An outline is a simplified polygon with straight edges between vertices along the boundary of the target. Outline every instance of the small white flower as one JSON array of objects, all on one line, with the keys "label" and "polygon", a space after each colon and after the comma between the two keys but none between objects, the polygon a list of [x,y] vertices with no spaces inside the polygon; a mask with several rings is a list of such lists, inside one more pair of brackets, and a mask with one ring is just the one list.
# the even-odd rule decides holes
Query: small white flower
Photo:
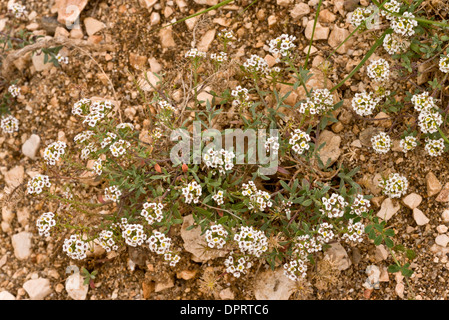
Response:
[{"label": "small white flower", "polygon": [[105,189],[105,199],[108,200],[115,202],[118,202],[120,197],[122,194],[122,193],[118,188],[117,186],[111,186]]},{"label": "small white flower", "polygon": [[447,56],[442,56],[439,61],[439,69],[444,73],[449,73],[449,54],[445,55]]},{"label": "small white flower", "polygon": [[388,179],[384,179],[379,183],[379,187],[383,190],[384,194],[385,194],[391,198],[398,198],[405,194],[408,188],[408,180],[403,176],[397,173],[393,173],[389,175]]},{"label": "small white flower", "polygon": [[48,188],[52,187],[48,176],[44,175],[38,174],[28,181],[28,186],[27,190],[28,194],[40,194],[42,191],[44,187]]},{"label": "small white flower", "polygon": [[88,244],[86,242],[81,239],[79,235],[71,235],[69,239],[65,239],[63,246],[63,250],[71,259],[81,260],[87,257]]},{"label": "small white flower", "polygon": [[43,214],[37,219],[36,224],[40,236],[46,236],[46,237],[50,236],[50,229],[56,225],[56,222],[54,218],[54,214],[52,212],[48,212]]},{"label": "small white flower", "polygon": [[382,132],[377,135],[373,136],[371,140],[373,148],[374,149],[376,153],[382,154],[386,153],[390,150],[391,144],[391,139],[386,133]]},{"label": "small white flower", "polygon": [[65,152],[65,148],[67,147],[66,143],[61,141],[57,141],[47,146],[47,147],[44,151],[44,158],[49,165],[55,165],[56,163]]},{"label": "small white flower", "polygon": [[384,59],[380,58],[381,59],[375,60],[368,65],[367,70],[368,76],[373,80],[377,82],[385,82],[389,80],[390,71],[390,67],[388,62]]},{"label": "small white flower", "polygon": [[368,93],[365,91],[361,93],[356,93],[353,99],[352,100],[352,107],[355,112],[359,115],[362,116],[366,116],[371,115],[379,102],[380,99],[374,97],[373,93]]},{"label": "small white flower", "polygon": [[409,151],[413,150],[417,145],[417,138],[413,136],[409,135],[411,136],[407,136],[400,140],[400,146],[402,149],[404,153],[407,153]]},{"label": "small white flower", "polygon": [[395,33],[405,36],[411,36],[415,33],[414,26],[415,28],[418,24],[416,20],[411,18],[415,18],[415,17],[412,13],[408,12],[404,12],[402,17],[391,17],[391,26],[393,29]]},{"label": "small white flower", "polygon": [[20,93],[21,89],[17,86],[13,84],[8,87],[8,91],[13,97],[17,97]]},{"label": "small white flower", "polygon": [[2,116],[0,124],[0,126],[5,133],[11,133],[15,132],[19,130],[19,122],[16,118],[11,115],[6,115],[8,116]]},{"label": "small white flower", "polygon": [[443,154],[445,146],[443,137],[439,139],[426,139],[425,149],[430,156],[434,157],[439,156],[442,154]]}]

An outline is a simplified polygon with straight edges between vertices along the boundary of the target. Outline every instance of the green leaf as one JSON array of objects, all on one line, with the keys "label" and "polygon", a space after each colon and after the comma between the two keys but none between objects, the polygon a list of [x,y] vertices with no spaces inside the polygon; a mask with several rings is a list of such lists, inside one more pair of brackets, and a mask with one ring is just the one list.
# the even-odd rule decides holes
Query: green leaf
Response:
[{"label": "green leaf", "polygon": [[374,241],[374,243],[377,247],[378,246],[382,243],[383,237],[382,235],[378,235]]},{"label": "green leaf", "polygon": [[395,273],[401,270],[401,267],[395,264],[396,265],[390,265],[387,270],[389,271],[387,272],[394,273]]},{"label": "green leaf", "polygon": [[393,229],[386,229],[385,231],[385,235],[391,237],[392,237],[396,234],[395,233]]},{"label": "green leaf", "polygon": [[394,245],[394,243],[390,238],[386,237],[385,239],[385,243],[388,248],[392,248]]},{"label": "green leaf", "polygon": [[406,255],[409,260],[412,260],[416,258],[416,254],[415,251],[411,250],[412,249],[407,249],[406,251]]}]

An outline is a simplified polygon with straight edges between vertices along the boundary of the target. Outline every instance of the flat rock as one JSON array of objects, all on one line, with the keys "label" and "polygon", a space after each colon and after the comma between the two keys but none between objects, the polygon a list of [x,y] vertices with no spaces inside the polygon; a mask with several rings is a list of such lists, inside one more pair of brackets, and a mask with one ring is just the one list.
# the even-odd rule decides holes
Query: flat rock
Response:
[{"label": "flat rock", "polygon": [[379,285],[380,279],[380,275],[381,273],[379,268],[375,265],[369,265],[365,271],[368,276],[368,277],[363,285],[366,289],[379,289],[380,287],[380,283]]},{"label": "flat rock", "polygon": [[386,221],[387,221],[392,218],[394,214],[395,214],[399,211],[400,207],[400,205],[395,203],[392,199],[388,198],[387,198],[381,203],[381,208],[377,214],[378,217]]},{"label": "flat rock", "polygon": [[352,263],[346,251],[342,245],[338,242],[330,243],[331,247],[326,250],[325,253],[325,257],[327,256],[335,263],[337,268],[341,271],[348,269],[351,265]]},{"label": "flat rock", "polygon": [[98,32],[106,28],[106,24],[105,24],[102,22],[91,17],[88,17],[84,19],[84,23],[86,30],[86,31],[89,36],[93,35]]},{"label": "flat rock", "polygon": [[310,13],[310,7],[305,3],[297,3],[290,12],[290,16],[295,20],[307,15]]},{"label": "flat rock", "polygon": [[415,193],[412,193],[403,198],[403,203],[409,208],[413,210],[413,209],[417,208],[422,201],[422,197],[419,195]]},{"label": "flat rock", "polygon": [[[336,48],[348,37],[350,33],[347,29],[341,28],[340,28],[335,25],[332,31],[329,36],[328,42],[331,47],[335,49]],[[353,39],[352,37],[344,43],[341,47],[336,50],[337,53],[341,54],[345,54],[352,47],[353,43]]]},{"label": "flat rock", "polygon": [[[324,27],[318,22],[317,21],[316,25],[313,41],[323,40],[327,40],[329,35],[330,29],[329,27]],[[310,40],[312,36],[313,27],[314,23],[314,20],[310,20],[307,24],[307,25],[304,32],[307,39]]]},{"label": "flat rock", "polygon": [[284,268],[279,268],[274,271],[270,269],[260,273],[257,278],[254,285],[254,292],[256,300],[288,300],[293,291],[295,286],[294,282],[289,279],[284,273]]},{"label": "flat rock", "polygon": [[[340,144],[341,142],[341,137],[328,130],[325,130],[320,134],[318,139],[317,146],[322,145],[320,144],[327,143],[318,151],[318,155],[325,167],[330,166],[337,161],[341,154]],[[327,162],[330,160],[329,165]]]},{"label": "flat rock", "polygon": [[215,29],[211,29],[204,34],[197,46],[197,49],[200,51],[204,52],[208,52],[211,45],[215,37],[216,30]]},{"label": "flat rock", "polygon": [[378,134],[380,130],[378,128],[374,127],[370,127],[360,132],[359,138],[363,146],[371,147],[372,145],[371,139],[374,135]]},{"label": "flat rock", "polygon": [[448,202],[449,200],[449,182],[447,182],[442,189],[438,195],[436,199],[437,202]]},{"label": "flat rock", "polygon": [[413,211],[413,217],[416,223],[420,226],[428,224],[430,220],[428,219],[420,209],[416,208]]},{"label": "flat rock", "polygon": [[1,291],[0,294],[0,301],[5,300],[16,300],[16,297],[7,291]]},{"label": "flat rock", "polygon": [[445,234],[441,234],[436,237],[435,242],[436,244],[442,246],[442,247],[446,247],[449,241],[449,237]]},{"label": "flat rock", "polygon": [[201,5],[205,5],[212,6],[217,5],[219,0],[194,0],[194,2]]},{"label": "flat rock", "polygon": [[430,171],[426,176],[426,180],[427,192],[429,197],[436,195],[442,189],[442,185],[441,184],[434,174]]},{"label": "flat rock", "polygon": [[33,235],[28,232],[24,231],[13,235],[11,239],[14,250],[15,257],[20,260],[24,260],[28,258],[31,254],[32,238]]},{"label": "flat rock", "polygon": [[161,29],[159,32],[160,41],[162,46],[162,48],[171,48],[176,46],[176,44],[174,40],[173,35],[172,27],[168,27]]},{"label": "flat rock", "polygon": [[72,25],[79,17],[82,10],[84,9],[88,2],[88,0],[60,0],[56,1],[58,16],[57,21],[62,24],[66,25],[68,27]]},{"label": "flat rock", "polygon": [[79,274],[81,273],[76,272],[68,277],[65,283],[65,288],[69,296],[74,300],[85,300],[88,292],[89,288],[88,284],[84,284],[84,278]]},{"label": "flat rock", "polygon": [[31,300],[42,300],[52,292],[52,291],[49,280],[44,278],[37,278],[39,279],[30,280],[24,283],[23,287],[30,297]]},{"label": "flat rock", "polygon": [[384,245],[378,245],[380,246],[376,246],[375,253],[375,260],[379,262],[384,260],[388,258],[389,253],[386,249]]},{"label": "flat rock", "polygon": [[38,135],[34,134],[32,134],[25,142],[22,146],[22,153],[26,156],[34,160],[36,159],[36,155],[39,148],[41,139]]},{"label": "flat rock", "polygon": [[14,188],[21,184],[24,180],[24,176],[25,172],[23,166],[16,166],[10,170],[5,173],[4,176],[5,182],[7,186]]},{"label": "flat rock", "polygon": [[201,228],[198,226],[190,230],[185,230],[194,223],[193,215],[189,215],[184,218],[181,230],[181,236],[184,242],[184,249],[192,254],[192,260],[196,262],[204,262],[218,258],[227,256],[228,250],[220,249],[213,249],[208,247],[205,239],[203,235],[201,235]]},{"label": "flat rock", "polygon": [[225,300],[234,300],[235,298],[235,296],[230,287],[225,289],[221,290],[219,294],[220,299]]},{"label": "flat rock", "polygon": [[155,285],[155,292],[159,292],[174,287],[174,281],[173,277],[166,277],[168,278],[158,279],[158,280]]},{"label": "flat rock", "polygon": [[439,225],[438,227],[437,225],[437,229],[436,227],[438,233],[442,234],[447,232],[448,231],[448,227],[444,225]]},{"label": "flat rock", "polygon": [[445,209],[447,210],[444,210],[442,214],[442,218],[444,222],[449,222],[449,209]]}]

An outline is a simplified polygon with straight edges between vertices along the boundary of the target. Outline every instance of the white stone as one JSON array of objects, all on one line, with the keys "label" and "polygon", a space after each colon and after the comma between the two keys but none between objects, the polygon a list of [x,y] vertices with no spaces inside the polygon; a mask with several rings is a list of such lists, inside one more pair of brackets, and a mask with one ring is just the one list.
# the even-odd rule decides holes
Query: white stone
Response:
[{"label": "white stone", "polygon": [[[329,27],[323,27],[318,21],[316,24],[315,31],[313,39],[313,41],[323,40],[327,40],[329,35],[330,29]],[[313,27],[314,23],[314,20],[310,20],[307,24],[305,31],[305,35],[308,40],[310,40],[312,36]]]},{"label": "white stone", "polygon": [[440,225],[436,228],[439,234],[440,233],[446,233],[448,231],[448,227],[444,225]]},{"label": "white stone", "polygon": [[[341,138],[340,136],[335,134],[331,131],[325,129],[319,136],[317,146],[319,146],[324,143],[326,144],[318,151],[318,155],[322,162],[325,167],[330,166],[337,161],[342,152],[340,148]],[[326,163],[330,160],[329,164]]]},{"label": "white stone", "polygon": [[378,217],[386,221],[387,221],[392,218],[395,213],[400,210],[400,206],[395,204],[389,197],[382,202],[380,211],[377,214]]},{"label": "white stone", "polygon": [[205,5],[212,6],[217,5],[219,0],[194,0],[194,2],[201,5]]},{"label": "white stone", "polygon": [[13,235],[11,241],[12,241],[12,245],[14,249],[14,253],[17,259],[22,260],[28,259],[31,254],[32,237],[33,235],[28,232],[24,231],[17,234]]},{"label": "white stone", "polygon": [[86,30],[87,34],[90,36],[104,29],[107,26],[102,22],[97,20],[91,17],[88,17],[84,19],[84,23]]},{"label": "white stone", "polygon": [[382,261],[388,258],[389,253],[386,249],[384,245],[378,245],[380,246],[376,246],[375,253],[375,257],[377,261]]},{"label": "white stone", "polygon": [[208,52],[209,49],[211,44],[215,38],[216,29],[211,29],[204,34],[197,46],[197,49],[200,51],[204,52]]},{"label": "white stone", "polygon": [[88,284],[84,284],[84,278],[78,272],[73,274],[68,277],[65,284],[65,288],[68,294],[72,299],[77,300],[85,300],[88,292],[89,288]]},{"label": "white stone", "polygon": [[290,16],[295,20],[307,15],[310,13],[310,8],[307,4],[303,3],[299,3],[294,6],[294,7],[290,12]]},{"label": "white stone", "polygon": [[420,209],[416,208],[413,211],[413,217],[416,222],[419,226],[426,225],[430,221],[424,214]]},{"label": "white stone", "polygon": [[189,215],[184,217],[184,221],[182,225],[181,232],[181,236],[184,242],[184,247],[186,251],[192,254],[192,260],[196,262],[204,262],[218,258],[223,257],[227,255],[229,251],[224,249],[212,249],[208,247],[206,242],[204,238],[201,234],[201,228],[198,226],[192,229],[188,230],[186,229],[194,223],[193,215]]},{"label": "white stone", "polygon": [[325,258],[326,256],[335,263],[337,268],[341,271],[348,269],[351,265],[352,263],[346,251],[342,245],[338,242],[337,242],[329,244],[331,247],[326,250],[325,253]]},{"label": "white stone", "polygon": [[447,210],[444,210],[442,214],[442,218],[444,222],[449,222],[449,209],[445,209]]},{"label": "white stone", "polygon": [[422,197],[419,195],[415,193],[412,193],[403,198],[403,203],[409,208],[413,210],[413,209],[417,208],[422,201]]},{"label": "white stone", "polygon": [[379,289],[380,287],[380,283],[379,285],[380,279],[380,275],[381,273],[379,268],[375,265],[369,265],[366,270],[366,275],[367,273],[368,277],[363,285],[366,289]]},{"label": "white stone", "polygon": [[[328,42],[331,47],[333,48],[337,48],[349,35],[350,34],[348,30],[343,28],[340,28],[335,25],[334,28],[331,33],[330,33]],[[351,38],[350,38],[342,45],[335,51],[340,54],[345,54],[351,47],[353,43],[353,39]]]},{"label": "white stone", "polygon": [[15,216],[13,211],[12,208],[8,207],[9,206],[4,206],[2,209],[2,220],[8,223],[11,223]]},{"label": "white stone", "polygon": [[235,296],[230,287],[225,289],[221,290],[219,294],[220,299],[225,300],[234,300],[235,298]]},{"label": "white stone", "polygon": [[161,19],[160,14],[156,12],[152,12],[152,13],[150,17],[150,25],[153,26],[159,24]]},{"label": "white stone", "polygon": [[274,271],[270,269],[262,272],[258,275],[254,285],[254,293],[256,300],[288,300],[293,291],[294,287],[295,287],[294,282],[289,279],[284,273],[284,268],[279,268]]},{"label": "white stone", "polygon": [[0,294],[0,301],[5,300],[16,300],[15,296],[10,293],[7,291],[1,291]]},{"label": "white stone", "polygon": [[23,166],[16,166],[10,170],[5,173],[4,176],[5,181],[7,186],[14,188],[21,184],[22,183],[24,179],[24,175],[25,171]]},{"label": "white stone", "polygon": [[38,151],[40,144],[41,139],[38,135],[34,134],[32,134],[25,142],[22,146],[22,153],[33,160],[35,160],[37,151]]},{"label": "white stone", "polygon": [[42,300],[52,292],[52,291],[49,280],[44,278],[39,278],[34,280],[30,280],[24,283],[23,287],[30,297],[31,300]]},{"label": "white stone", "polygon": [[436,237],[435,242],[436,244],[442,246],[442,247],[446,247],[448,242],[449,242],[449,237],[445,234],[441,234]]}]

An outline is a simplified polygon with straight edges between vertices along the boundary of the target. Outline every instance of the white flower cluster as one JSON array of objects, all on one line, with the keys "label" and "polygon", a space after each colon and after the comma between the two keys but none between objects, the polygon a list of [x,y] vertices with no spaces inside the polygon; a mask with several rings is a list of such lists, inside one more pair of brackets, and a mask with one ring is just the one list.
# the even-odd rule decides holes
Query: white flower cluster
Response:
[{"label": "white flower cluster", "polygon": [[408,188],[408,180],[403,176],[397,173],[393,173],[389,175],[388,179],[383,180],[379,183],[379,187],[383,190],[384,194],[385,194],[391,198],[398,198],[405,194]]},{"label": "white flower cluster", "polygon": [[47,146],[47,147],[44,151],[44,158],[49,165],[55,165],[56,163],[65,152],[65,148],[67,147],[66,143],[62,141],[56,141]]},{"label": "white flower cluster", "polygon": [[350,21],[353,26],[357,28],[360,24],[361,25],[373,12],[371,5],[370,7],[359,7],[354,10],[351,17],[351,21]]},{"label": "white flower cluster", "polygon": [[251,55],[251,56],[243,65],[243,66],[248,72],[253,73],[260,73],[267,74],[269,69],[268,63],[262,58],[256,55]]},{"label": "white flower cluster", "polygon": [[292,148],[296,153],[300,154],[304,153],[305,150],[309,150],[310,146],[308,143],[311,139],[309,135],[305,132],[304,132],[299,129],[295,129],[294,132],[293,136],[289,139],[289,143],[292,147]]},{"label": "white flower cluster", "polygon": [[307,266],[303,260],[301,259],[297,259],[293,260],[288,263],[284,264],[284,273],[289,279],[293,281],[297,281],[302,278],[305,278],[307,275]]},{"label": "white flower cluster", "polygon": [[69,61],[68,57],[65,57],[58,53],[55,57],[57,59],[58,63],[62,63],[67,64],[69,63]]},{"label": "white flower cluster", "polygon": [[224,39],[228,40],[232,40],[236,39],[234,34],[232,30],[223,29],[218,33],[218,37]]},{"label": "white flower cluster", "polygon": [[124,122],[126,123],[121,123],[116,126],[116,129],[125,131],[125,132],[129,130],[129,131],[133,131],[134,129],[134,125],[132,123],[128,123]]},{"label": "white flower cluster", "polygon": [[355,112],[360,116],[366,116],[371,115],[376,107],[380,100],[379,98],[374,97],[373,93],[368,93],[365,91],[361,92],[363,93],[356,93],[353,99],[352,100],[352,107]]},{"label": "white flower cluster", "polygon": [[231,95],[235,98],[232,103],[233,106],[240,106],[245,107],[245,108],[250,106],[250,102],[248,93],[248,89],[244,88],[243,87],[239,85],[233,91],[232,89]]},{"label": "white flower cluster", "polygon": [[365,213],[368,213],[369,209],[371,205],[369,200],[364,198],[362,194],[358,194],[355,198],[353,203],[351,206],[351,214],[356,214],[354,215],[360,216]]},{"label": "white flower cluster", "polygon": [[74,138],[74,142],[78,143],[82,143],[88,140],[93,136],[95,135],[95,132],[93,131],[87,130],[77,134]]},{"label": "white flower cluster", "polygon": [[257,207],[259,211],[264,211],[267,207],[271,207],[273,203],[272,203],[270,199],[270,195],[267,191],[258,190],[253,181],[249,181],[248,184],[243,183],[242,186],[243,190],[241,195],[249,197],[249,199],[248,208],[251,210]]},{"label": "white flower cluster", "polygon": [[103,171],[102,171],[103,169],[102,160],[103,159],[99,158],[93,163],[93,168],[94,172],[98,175],[101,175]]},{"label": "white flower cluster", "polygon": [[224,192],[221,190],[217,191],[212,197],[212,198],[217,204],[218,205],[222,205],[224,202]]},{"label": "white flower cluster", "polygon": [[19,130],[19,122],[17,119],[10,115],[6,115],[8,116],[2,116],[0,124],[0,126],[5,133],[12,133]]},{"label": "white flower cluster", "polygon": [[115,202],[118,202],[120,197],[122,194],[122,193],[118,188],[117,186],[110,186],[105,189],[105,199],[108,200]]},{"label": "white flower cluster", "polygon": [[250,269],[252,265],[249,261],[249,257],[245,256],[240,257],[239,259],[235,259],[231,252],[228,258],[224,261],[224,263],[227,268],[226,267],[226,272],[232,274],[234,277],[239,278],[242,274],[246,274],[247,270],[249,270]]},{"label": "white flower cluster", "polygon": [[63,246],[63,250],[70,258],[78,260],[81,260],[87,257],[88,245],[85,241],[83,241],[79,235],[71,235],[69,239],[65,239]]},{"label": "white flower cluster", "polygon": [[389,136],[384,132],[380,132],[380,133],[376,135],[371,138],[372,146],[376,153],[382,154],[386,153],[390,150],[391,144],[391,140]]},{"label": "white flower cluster", "polygon": [[[203,160],[208,168],[217,169],[220,174],[225,174],[231,170],[234,166],[233,159],[235,158],[235,154],[231,151],[226,151],[228,150],[223,149],[216,151],[211,148],[206,151],[203,156]],[[213,171],[212,174],[215,175],[217,171]]]},{"label": "white flower cluster", "polygon": [[82,100],[77,103],[81,102],[76,108],[75,105],[73,110],[72,108],[72,114],[74,111],[78,114],[84,114],[86,111],[86,106],[90,103],[90,113],[85,116],[83,123],[87,123],[91,127],[95,127],[98,121],[102,120],[106,115],[108,113],[112,110],[112,102],[108,101],[98,101],[91,104],[91,101],[87,99]]},{"label": "white flower cluster", "polygon": [[143,216],[150,225],[154,224],[156,222],[161,222],[163,218],[163,215],[162,210],[164,207],[163,203],[147,202],[143,204],[143,209],[140,214]]},{"label": "white flower cluster", "polygon": [[295,38],[297,37],[286,34],[282,34],[282,35],[273,40],[269,41],[269,52],[275,57],[279,55],[283,56],[287,56],[289,52],[289,50],[296,47],[296,45],[292,43],[297,39]]},{"label": "white flower cluster", "polygon": [[148,238],[147,242],[149,246],[150,251],[154,252],[158,254],[164,254],[169,251],[171,244],[171,239],[164,234],[160,232],[157,231],[153,231],[151,236]]},{"label": "white flower cluster", "polygon": [[[398,13],[400,10],[400,4],[398,1],[394,0],[390,0],[384,4],[383,8],[389,11],[394,13]],[[395,19],[393,18],[395,17],[386,11],[382,10],[381,10],[380,12],[382,16],[384,16],[389,20]]]},{"label": "white flower cluster", "polygon": [[156,128],[151,132],[151,136],[155,139],[157,140],[158,139],[162,138],[163,134],[162,130],[160,128]]},{"label": "white flower cluster", "polygon": [[354,223],[352,218],[351,220],[350,218],[347,228],[346,232],[343,234],[342,239],[346,240],[346,242],[361,242],[363,241],[363,237],[365,226],[360,222]]},{"label": "white flower cluster", "polygon": [[215,53],[211,54],[210,57],[213,60],[219,62],[223,62],[228,60],[228,56],[227,53],[223,52],[221,52],[217,54]]},{"label": "white flower cluster", "polygon": [[82,149],[81,154],[81,159],[84,160],[88,159],[88,158],[91,153],[95,153],[97,150],[93,142],[91,143],[89,143],[86,147]]},{"label": "white flower cluster", "polygon": [[278,154],[279,146],[279,138],[274,136],[267,139],[264,145],[267,152],[270,152],[271,148],[273,152],[272,153],[273,155],[277,155]]},{"label": "white flower cluster", "polygon": [[394,54],[398,54],[402,53],[406,51],[410,44],[407,40],[396,33],[391,33],[393,34],[388,34],[384,37],[383,46],[386,51],[390,54],[392,55]]},{"label": "white flower cluster", "polygon": [[168,264],[173,267],[180,261],[180,257],[179,255],[172,252],[166,252],[164,255],[164,260],[170,263]]},{"label": "white flower cluster", "polygon": [[185,58],[195,58],[199,57],[202,58],[206,58],[207,55],[206,52],[199,51],[199,50],[195,48],[193,48],[188,51],[188,52],[185,53]]},{"label": "white flower cluster", "polygon": [[335,236],[334,232],[332,231],[333,227],[332,225],[326,222],[320,223],[317,229],[317,235],[318,233],[317,240],[321,243],[327,243],[331,241]]},{"label": "white flower cluster", "polygon": [[72,108],[72,114],[75,115],[80,115],[78,116],[86,115],[88,114],[90,110],[91,100],[86,98],[84,98],[76,102]]},{"label": "white flower cluster", "polygon": [[40,194],[42,191],[44,187],[50,188],[51,184],[48,176],[39,174],[35,176],[30,180],[29,179],[27,186],[27,190],[28,194]]},{"label": "white flower cluster", "polygon": [[260,257],[268,248],[268,240],[263,231],[256,230],[252,227],[242,226],[240,228],[240,232],[234,235],[234,240],[238,242],[238,246],[242,252],[252,255],[256,257]]},{"label": "white flower cluster", "polygon": [[225,229],[221,224],[215,224],[217,225],[213,225],[205,232],[205,236],[208,246],[208,247],[212,248],[221,249],[226,243],[226,238],[228,237],[228,233]]},{"label": "white flower cluster", "polygon": [[19,18],[25,16],[27,13],[26,7],[18,3],[14,3],[14,1],[8,8],[8,10],[12,12],[15,16],[17,18]]},{"label": "white flower cluster", "polygon": [[56,225],[56,222],[54,218],[54,214],[51,212],[46,212],[48,213],[44,213],[37,219],[36,224],[38,231],[40,236],[46,236],[46,237],[50,236],[50,229]]},{"label": "white flower cluster", "polygon": [[442,116],[439,112],[435,111],[432,111],[428,109],[424,109],[426,110],[421,111],[418,117],[418,124],[420,128],[423,133],[434,133],[438,131],[438,129],[443,122],[443,120]]},{"label": "white flower cluster", "polygon": [[126,244],[130,246],[135,247],[142,245],[147,238],[147,236],[144,232],[143,226],[139,224],[134,224],[122,223],[122,236],[125,241]]},{"label": "white flower cluster", "polygon": [[334,102],[333,101],[333,97],[331,93],[328,89],[316,89],[311,93],[311,97],[307,98],[306,102],[300,104],[298,111],[303,114],[307,113],[313,115],[321,115],[325,113],[330,110],[333,106]]},{"label": "white flower cluster", "polygon": [[425,149],[430,156],[434,157],[439,156],[442,154],[443,154],[445,146],[443,137],[439,139],[426,139]]},{"label": "white flower cluster", "polygon": [[429,92],[425,91],[424,93],[418,94],[413,95],[411,101],[413,103],[415,110],[419,112],[427,110],[431,111],[435,110],[439,109],[438,108],[435,101],[433,97],[429,96]]},{"label": "white flower cluster", "polygon": [[193,200],[193,203],[197,203],[199,202],[199,198],[202,194],[202,189],[200,185],[195,181],[190,182],[185,188],[182,188],[182,193],[185,198],[185,204],[190,204]]},{"label": "white flower cluster", "polygon": [[418,25],[417,21],[412,18],[416,18],[415,17],[412,13],[408,12],[404,12],[402,17],[392,17],[391,22],[391,26],[395,33],[397,33],[404,36],[412,36],[415,32],[414,28]]},{"label": "white flower cluster", "polygon": [[171,104],[164,100],[162,100],[158,102],[158,104],[160,108],[159,116],[161,120],[165,122],[170,121],[171,118],[175,109]]},{"label": "white flower cluster", "polygon": [[21,89],[17,86],[13,84],[8,87],[8,91],[13,97],[17,97],[20,93]]},{"label": "white flower cluster", "polygon": [[109,149],[114,157],[118,157],[126,153],[126,149],[130,147],[130,143],[127,141],[121,139],[117,141],[110,145]]},{"label": "white flower cluster", "polygon": [[309,236],[311,235],[305,234],[307,235],[302,235],[297,237],[295,241],[294,254],[302,259],[304,259],[310,254],[321,251],[322,249],[322,245],[316,241],[316,238]]},{"label": "white flower cluster", "polygon": [[417,138],[413,136],[409,135],[411,136],[407,136],[400,140],[400,146],[402,149],[404,153],[407,153],[409,151],[413,150],[417,145]]},{"label": "white flower cluster", "polygon": [[322,197],[322,199],[323,209],[320,209],[320,212],[324,215],[325,215],[329,218],[336,218],[343,217],[345,208],[349,205],[348,204],[345,200],[343,196],[342,196],[338,194],[334,193],[328,198],[326,197]]},{"label": "white flower cluster", "polygon": [[98,240],[100,246],[104,248],[107,252],[114,251],[118,250],[118,246],[115,242],[115,241],[113,237],[113,232],[110,230],[102,230],[99,235]]},{"label": "white flower cluster", "polygon": [[111,144],[117,137],[117,135],[115,133],[109,132],[105,134],[107,135],[106,136],[101,142],[101,148],[104,148]]},{"label": "white flower cluster", "polygon": [[439,68],[441,72],[445,73],[449,73],[449,54],[445,56],[442,56],[439,61]]},{"label": "white flower cluster", "polygon": [[368,65],[367,69],[367,73],[369,77],[373,80],[377,82],[385,82],[389,80],[390,72],[390,65],[385,59],[381,58],[373,61]]}]

